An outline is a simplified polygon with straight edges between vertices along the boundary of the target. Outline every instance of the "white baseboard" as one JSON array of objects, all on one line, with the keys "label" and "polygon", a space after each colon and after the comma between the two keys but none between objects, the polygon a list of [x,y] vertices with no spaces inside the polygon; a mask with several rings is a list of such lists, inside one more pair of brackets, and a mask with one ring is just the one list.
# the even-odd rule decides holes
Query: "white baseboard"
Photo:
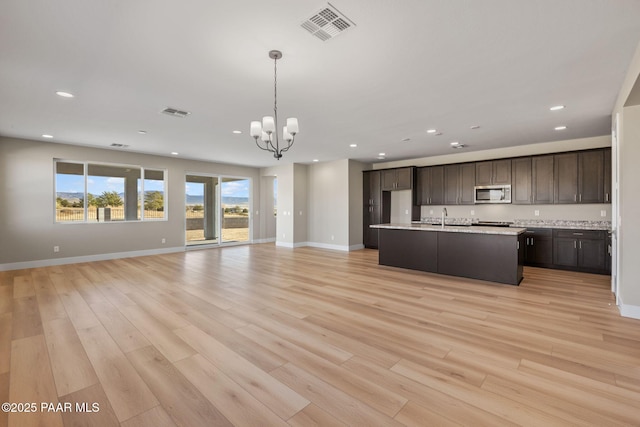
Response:
[{"label": "white baseboard", "polygon": [[172,247],[159,249],[122,252],[102,254],[82,256],[30,261],[0,264],[0,271],[5,271],[52,266],[87,262],[108,260],[144,256],[181,252],[185,251],[185,247]]},{"label": "white baseboard", "polygon": [[271,238],[259,239],[253,240],[252,244],[253,243],[260,244],[265,243],[269,243],[276,242],[276,238],[274,237],[275,238]]},{"label": "white baseboard", "polygon": [[636,319],[640,319],[640,306],[639,306],[620,304],[618,307],[620,311],[621,316],[623,317],[627,317]]}]

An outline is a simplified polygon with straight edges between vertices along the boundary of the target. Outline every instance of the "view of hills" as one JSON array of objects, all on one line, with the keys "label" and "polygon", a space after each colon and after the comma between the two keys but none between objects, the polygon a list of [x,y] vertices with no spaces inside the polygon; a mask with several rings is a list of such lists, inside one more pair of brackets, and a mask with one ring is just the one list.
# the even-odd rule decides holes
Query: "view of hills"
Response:
[{"label": "view of hills", "polygon": [[[242,197],[222,196],[222,203],[225,205],[240,206],[244,205],[248,205],[248,197]],[[58,192],[57,197],[67,200],[71,202],[75,202],[80,200],[84,198],[84,194],[80,192]],[[204,195],[192,195],[186,194],[186,205],[202,205],[204,202]],[[125,193],[119,193],[120,197],[123,198]]]}]

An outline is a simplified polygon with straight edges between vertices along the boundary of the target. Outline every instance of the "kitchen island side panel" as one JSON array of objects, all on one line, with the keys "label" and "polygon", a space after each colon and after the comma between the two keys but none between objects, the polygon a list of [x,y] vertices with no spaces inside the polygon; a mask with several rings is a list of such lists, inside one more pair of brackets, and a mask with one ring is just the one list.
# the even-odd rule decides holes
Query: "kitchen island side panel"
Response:
[{"label": "kitchen island side panel", "polygon": [[379,229],[379,264],[403,268],[419,270],[429,272],[437,272],[438,260],[437,242],[439,233],[435,232],[391,229]]},{"label": "kitchen island side panel", "polygon": [[518,285],[522,279],[523,269],[523,253],[524,247],[522,235],[516,236],[477,234],[447,233],[440,233],[438,237],[438,273],[484,280],[514,285]]}]

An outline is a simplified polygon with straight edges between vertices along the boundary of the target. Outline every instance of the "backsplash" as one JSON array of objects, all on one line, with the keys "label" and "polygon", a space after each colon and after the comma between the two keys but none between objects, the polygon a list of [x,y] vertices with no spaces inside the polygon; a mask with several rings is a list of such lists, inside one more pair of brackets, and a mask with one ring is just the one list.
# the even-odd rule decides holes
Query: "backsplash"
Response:
[{"label": "backsplash", "polygon": [[539,205],[493,204],[495,205],[459,205],[437,206],[421,206],[421,217],[440,217],[443,207],[447,208],[448,216],[454,218],[465,218],[488,221],[514,221],[515,219],[541,221],[539,220],[566,221],[611,221],[611,204],[573,204]]}]

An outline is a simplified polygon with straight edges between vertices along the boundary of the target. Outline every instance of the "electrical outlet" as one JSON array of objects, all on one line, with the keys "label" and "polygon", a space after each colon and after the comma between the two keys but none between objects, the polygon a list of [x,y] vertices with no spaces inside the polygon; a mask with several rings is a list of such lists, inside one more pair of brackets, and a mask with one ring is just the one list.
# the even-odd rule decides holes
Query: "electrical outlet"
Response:
[{"label": "electrical outlet", "polygon": [[534,210],[534,214],[535,216],[539,216],[540,215],[540,211],[538,210]]},{"label": "electrical outlet", "polygon": [[162,244],[165,244],[166,242],[166,238],[162,238],[161,241]]},{"label": "electrical outlet", "polygon": [[331,235],[331,240],[333,241],[335,237],[333,236],[335,235]]},{"label": "electrical outlet", "polygon": [[432,208],[430,211],[429,209],[429,214],[432,215],[433,215],[434,212]]},{"label": "electrical outlet", "polygon": [[606,210],[601,210],[600,213],[601,217],[606,217]]},{"label": "electrical outlet", "polygon": [[409,210],[405,210],[405,215],[408,215],[409,214]]},{"label": "electrical outlet", "polygon": [[53,252],[56,253],[58,253],[60,251],[60,247],[58,246],[54,246],[53,248]]},{"label": "electrical outlet", "polygon": [[475,210],[471,210],[470,213],[471,216],[474,216],[475,214]]}]

